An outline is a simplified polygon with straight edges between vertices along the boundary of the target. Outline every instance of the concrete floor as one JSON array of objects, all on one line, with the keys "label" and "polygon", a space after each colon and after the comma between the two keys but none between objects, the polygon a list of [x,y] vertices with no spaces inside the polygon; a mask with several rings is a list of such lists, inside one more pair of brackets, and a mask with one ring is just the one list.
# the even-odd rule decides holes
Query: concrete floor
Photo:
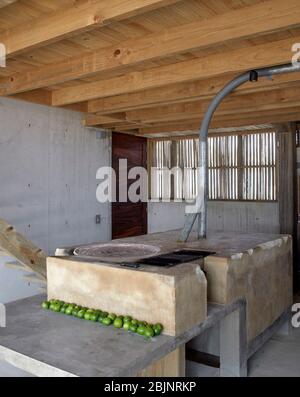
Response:
[{"label": "concrete floor", "polygon": [[274,336],[260,351],[255,354],[249,362],[249,377],[300,377],[300,328],[297,329],[293,329],[290,336]]},{"label": "concrete floor", "polygon": [[[255,354],[249,362],[249,377],[300,377],[300,327],[298,328],[291,328],[290,336],[275,335],[271,340],[266,343],[260,351]],[[295,298],[295,302],[300,303],[300,293]]]}]

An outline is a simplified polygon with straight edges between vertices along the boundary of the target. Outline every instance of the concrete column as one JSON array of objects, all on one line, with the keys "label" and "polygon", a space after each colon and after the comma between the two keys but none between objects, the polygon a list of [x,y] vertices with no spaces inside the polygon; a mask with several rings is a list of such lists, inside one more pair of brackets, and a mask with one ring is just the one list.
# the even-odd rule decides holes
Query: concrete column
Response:
[{"label": "concrete column", "polygon": [[247,377],[247,343],[246,320],[246,308],[244,304],[239,309],[228,315],[221,321],[220,328],[220,377]]}]

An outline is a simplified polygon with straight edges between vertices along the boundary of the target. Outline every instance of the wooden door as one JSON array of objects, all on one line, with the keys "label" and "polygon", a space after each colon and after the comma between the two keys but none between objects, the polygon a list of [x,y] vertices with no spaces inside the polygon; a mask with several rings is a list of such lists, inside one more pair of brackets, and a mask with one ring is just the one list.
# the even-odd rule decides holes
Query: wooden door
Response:
[{"label": "wooden door", "polygon": [[[119,160],[126,159],[127,161],[128,172],[134,167],[143,167],[147,170],[147,139],[124,134],[113,133],[112,142],[112,164],[116,173],[116,177],[117,186],[116,190],[117,196],[117,201],[112,204],[112,239],[122,238],[147,234],[147,203],[139,202],[133,203],[128,200],[125,202],[120,202],[119,191],[119,184],[125,182],[119,173]],[[131,184],[135,182],[134,180],[127,180],[128,189]]]}]

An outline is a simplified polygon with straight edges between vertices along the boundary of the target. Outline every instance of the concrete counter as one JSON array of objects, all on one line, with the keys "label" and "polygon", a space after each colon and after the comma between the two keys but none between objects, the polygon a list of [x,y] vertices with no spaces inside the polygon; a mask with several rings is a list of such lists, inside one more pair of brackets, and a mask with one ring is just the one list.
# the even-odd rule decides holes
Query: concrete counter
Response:
[{"label": "concrete counter", "polygon": [[[207,294],[208,302],[220,304],[229,304],[240,298],[245,298],[247,302],[247,323],[248,341],[250,342],[273,323],[292,303],[292,239],[289,235],[267,234],[260,234],[212,233],[208,233],[207,239],[199,241],[193,233],[187,243],[178,243],[179,231],[171,231],[111,241],[112,244],[129,243],[151,244],[160,247],[162,254],[183,248],[199,249],[216,253],[205,258],[200,265],[205,274],[207,281]],[[59,249],[60,254],[71,255],[75,247]],[[156,267],[155,271],[163,273],[165,271]],[[176,271],[175,267],[170,269],[171,273]],[[188,265],[179,265],[187,268],[188,270]]]},{"label": "concrete counter", "polygon": [[[176,249],[189,248],[215,252],[215,256],[230,258],[232,255],[240,253],[245,253],[249,250],[266,243],[283,238],[285,236],[278,234],[252,233],[241,233],[239,234],[231,232],[209,232],[205,240],[198,240],[196,234],[192,232],[188,242],[184,243],[178,242],[180,230],[174,230],[172,231],[150,234],[139,236],[113,240],[109,243],[115,244],[124,243],[150,244],[160,247],[161,251],[160,253],[166,253]],[[57,248],[57,255],[73,255],[74,247],[69,247],[65,248]]]},{"label": "concrete counter", "polygon": [[[224,322],[223,326],[230,324],[230,329],[235,329],[234,336],[231,331],[226,335],[223,355],[221,351],[221,372],[225,374],[233,370],[233,361],[236,366],[236,371],[232,376],[245,375],[247,356],[244,334],[243,322],[239,321],[239,317],[244,318],[245,306],[245,301],[237,301],[230,305],[209,305],[207,319],[203,322],[197,324],[177,337],[161,335],[151,340],[146,340],[142,337],[113,327],[108,327],[42,309],[40,305],[46,296],[38,296],[7,304],[7,328],[0,328],[0,358],[21,369],[37,376],[48,377],[107,377],[140,376],[184,376],[184,344],[219,323]],[[232,354],[228,354],[227,347],[228,343],[233,347]],[[176,356],[182,351],[183,359],[179,360]],[[148,373],[146,369],[152,366],[152,370]],[[159,363],[156,369],[154,363]],[[181,369],[178,364],[183,365]]]}]

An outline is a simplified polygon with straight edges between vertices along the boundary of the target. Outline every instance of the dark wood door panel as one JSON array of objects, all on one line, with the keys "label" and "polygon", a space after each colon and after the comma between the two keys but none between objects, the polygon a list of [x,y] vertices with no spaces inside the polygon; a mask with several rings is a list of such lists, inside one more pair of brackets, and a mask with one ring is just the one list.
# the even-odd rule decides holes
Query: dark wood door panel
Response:
[{"label": "dark wood door panel", "polygon": [[118,202],[119,198],[119,184],[124,185],[126,182],[129,189],[131,184],[135,182],[134,180],[120,181],[119,170],[119,159],[127,159],[127,168],[128,172],[134,167],[142,167],[147,168],[147,139],[129,135],[113,133],[112,143],[112,162],[117,178],[117,202],[112,204],[112,239],[142,235],[147,233],[147,203],[140,202],[136,203],[129,202]]},{"label": "dark wood door panel", "polygon": [[145,210],[144,206],[139,203],[122,203],[113,205],[112,219],[113,229],[114,234],[117,238],[135,236],[145,234],[145,222],[143,218]]}]

